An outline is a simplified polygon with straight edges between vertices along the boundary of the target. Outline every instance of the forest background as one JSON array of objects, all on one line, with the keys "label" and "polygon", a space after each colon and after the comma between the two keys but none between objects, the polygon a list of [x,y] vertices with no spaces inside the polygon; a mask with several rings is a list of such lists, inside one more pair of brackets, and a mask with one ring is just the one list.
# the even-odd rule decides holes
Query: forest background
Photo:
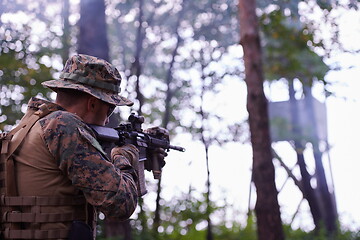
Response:
[{"label": "forest background", "polygon": [[[132,109],[117,109],[118,121],[125,120],[132,110],[144,115],[148,125],[160,125],[170,130],[173,143],[186,147],[186,153],[170,152],[161,182],[148,177],[149,193],[144,197],[132,219],[125,223],[108,222],[104,218],[99,229],[99,237],[121,236],[127,239],[257,239],[256,232],[259,216],[253,212],[257,199],[256,188],[251,182],[253,158],[248,122],[247,101],[248,86],[245,81],[244,54],[240,41],[239,5],[237,1],[224,0],[120,1],[87,0],[75,1],[60,0],[24,1],[1,1],[0,18],[1,49],[0,54],[0,129],[6,131],[21,117],[31,96],[53,99],[54,95],[40,85],[42,81],[58,77],[65,60],[74,53],[88,53],[111,61],[122,72],[123,80],[122,87],[123,95],[136,101]],[[263,90],[269,102],[288,101],[300,102],[307,97],[307,88],[322,103],[326,104],[328,112],[316,122],[325,132],[314,130],[316,136],[294,134],[296,124],[270,120],[273,142],[275,177],[282,220],[286,237],[290,239],[309,239],[334,236],[345,239],[358,239],[360,209],[357,205],[360,193],[348,185],[359,181],[355,172],[359,166],[350,150],[357,149],[356,136],[359,131],[356,111],[358,100],[359,46],[356,40],[360,40],[358,1],[258,1],[256,12],[259,22],[264,78]],[[321,214],[313,214],[318,200],[312,201],[304,187],[307,173],[310,192],[316,192],[320,185],[316,148],[321,152],[321,166],[325,172],[325,185],[331,204],[339,215],[334,218],[339,228],[335,234],[330,226],[321,227],[325,220]],[[273,137],[279,129],[285,131],[283,138]],[[301,154],[306,163],[305,172],[301,170]]]}]

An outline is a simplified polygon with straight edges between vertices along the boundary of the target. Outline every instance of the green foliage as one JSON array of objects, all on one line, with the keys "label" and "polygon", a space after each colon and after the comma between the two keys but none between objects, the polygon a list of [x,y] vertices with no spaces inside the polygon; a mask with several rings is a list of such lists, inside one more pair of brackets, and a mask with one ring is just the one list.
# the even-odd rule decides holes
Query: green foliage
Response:
[{"label": "green foliage", "polygon": [[[133,221],[134,229],[141,229],[134,234],[140,239],[166,239],[170,240],[183,239],[184,236],[191,237],[191,239],[203,239],[206,233],[203,227],[207,218],[207,208],[204,200],[205,196],[203,195],[198,199],[194,197],[191,193],[172,199],[171,201],[162,201],[162,209],[161,218],[163,225],[158,229],[160,233],[156,233],[155,237],[151,231],[145,229],[141,226],[139,221]],[[210,206],[210,214],[219,210],[220,207]],[[152,217],[152,212],[147,212],[148,219]],[[152,229],[152,227],[148,225],[148,229]],[[143,231],[149,231],[147,233]]]},{"label": "green foliage", "polygon": [[[222,55],[226,50],[227,46],[238,42],[237,1],[231,0],[209,1],[205,0],[193,1],[186,0],[182,1],[113,1],[108,7],[112,21],[109,28],[115,37],[109,37],[114,50],[112,51],[113,59],[119,63],[120,69],[127,69],[124,73],[127,78],[127,83],[125,90],[130,92],[130,98],[135,99],[135,82],[134,61],[140,60],[141,66],[141,75],[140,79],[141,91],[146,99],[142,108],[143,115],[151,122],[162,119],[168,130],[172,131],[179,126],[179,120],[184,114],[184,109],[188,109],[195,96],[192,89],[197,78],[192,76],[184,77],[184,73],[195,69],[194,65],[198,63],[198,59],[190,56],[198,56],[203,49],[195,48],[191,46],[212,45],[217,47],[214,55]],[[134,17],[134,21],[129,21],[129,16]],[[206,52],[208,58],[212,53]],[[143,24],[139,25],[140,17]],[[138,107],[135,101],[134,109]],[[217,76],[220,81],[221,76]]]},{"label": "green foliage", "polygon": [[292,229],[289,225],[285,225],[284,228],[285,235],[287,240],[359,240],[360,238],[360,231],[354,231],[346,230],[339,228],[338,232],[333,236],[327,236],[325,231],[326,230],[322,229],[317,232],[312,231],[310,232],[306,232],[300,229]]},{"label": "green foliage", "polygon": [[[162,223],[157,234],[152,231],[152,223],[153,213],[151,209],[143,206],[144,214],[143,219],[147,224],[145,228],[141,227],[141,222],[138,217],[131,221],[132,227],[132,240],[181,240],[185,239],[198,240],[206,240],[206,223],[207,215],[206,210],[205,195],[197,195],[191,191],[189,193],[185,193],[168,201],[162,201],[163,209],[161,215]],[[211,202],[211,213],[210,215],[212,220],[214,240],[258,240],[257,235],[256,220],[254,212],[250,212],[247,216],[245,224],[242,224],[237,220],[229,218],[226,214],[227,211],[237,212],[235,208],[227,203],[222,204]],[[284,224],[283,229],[287,240],[360,240],[360,231],[352,231],[340,228],[334,237],[326,236],[325,231],[321,230],[317,232],[312,231],[308,232],[300,229],[293,229],[290,225]],[[121,236],[110,238],[98,235],[99,239],[106,240],[123,239]],[[246,216],[243,212],[244,217]]]},{"label": "green foliage", "polygon": [[264,70],[266,78],[269,80],[284,78],[291,80],[297,78],[301,81],[307,81],[306,84],[311,84],[314,79],[325,82],[324,77],[329,69],[320,56],[314,52],[314,47],[323,47],[322,42],[316,42],[314,39],[314,33],[303,23],[295,19],[285,15],[281,10],[275,10],[267,14],[263,14],[260,19],[261,21],[261,28],[264,35]]},{"label": "green foliage", "polygon": [[254,216],[252,212],[248,215],[247,221],[247,225],[243,228],[241,236],[242,237],[241,239],[255,240],[257,239],[256,230],[256,224],[254,220]]},{"label": "green foliage", "polygon": [[40,0],[21,3],[21,1],[4,1],[0,2],[1,15],[0,22],[0,87],[1,91],[0,98],[0,131],[10,129],[22,115],[28,101],[32,96],[39,96],[45,98],[49,98],[50,90],[45,88],[41,85],[42,82],[51,79],[54,72],[53,66],[60,68],[62,60],[60,56],[63,51],[62,47],[61,36],[63,32],[61,28],[61,7],[62,1],[56,1]]},{"label": "green foliage", "polygon": [[41,82],[51,79],[52,69],[41,63],[41,57],[44,55],[38,51],[34,52],[29,51],[29,46],[32,44],[29,39],[30,35],[30,27],[24,26],[20,29],[13,28],[14,26],[4,24],[0,28],[0,35],[4,36],[0,39],[0,87],[1,91],[0,98],[1,103],[0,108],[0,130],[7,130],[10,126],[15,124],[18,119],[23,115],[22,108],[24,108],[31,97],[38,95],[46,97],[48,90],[41,86]]}]

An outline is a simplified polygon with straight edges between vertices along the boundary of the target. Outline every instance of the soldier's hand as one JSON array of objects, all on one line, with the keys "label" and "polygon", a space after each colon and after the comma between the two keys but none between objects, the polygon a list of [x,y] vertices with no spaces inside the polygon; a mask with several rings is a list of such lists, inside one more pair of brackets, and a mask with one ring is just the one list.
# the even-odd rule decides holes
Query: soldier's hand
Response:
[{"label": "soldier's hand", "polygon": [[[148,150],[147,154],[148,154],[150,160],[152,161],[146,161],[145,165],[145,169],[151,171],[149,170],[153,170],[154,164],[153,166],[152,160],[155,159],[158,161],[158,164],[160,168],[164,167],[166,163],[164,159],[164,158],[168,155],[164,148],[156,148],[154,149]],[[163,139],[169,141],[169,132],[165,128],[159,127],[154,127],[144,130],[144,132],[152,135],[158,138]]]},{"label": "soldier's hand", "polygon": [[157,160],[160,168],[162,168],[164,167],[166,163],[164,159],[168,155],[164,148],[160,148],[154,148],[156,149],[148,150],[148,155],[151,155],[151,160],[146,162],[148,163],[145,163],[145,169],[149,170],[153,170],[153,165],[151,166],[148,165],[151,164],[152,164],[152,160]]},{"label": "soldier's hand", "polygon": [[156,126],[158,127],[152,127],[145,130],[143,131],[146,133],[159,137],[169,140],[169,131],[167,129],[160,127]]},{"label": "soldier's hand", "polygon": [[128,160],[132,167],[134,167],[136,170],[138,167],[139,155],[139,151],[134,145],[130,144],[126,144],[126,145],[114,147],[111,151],[111,158],[114,163],[119,162],[120,164],[121,165],[126,164],[124,158]]}]

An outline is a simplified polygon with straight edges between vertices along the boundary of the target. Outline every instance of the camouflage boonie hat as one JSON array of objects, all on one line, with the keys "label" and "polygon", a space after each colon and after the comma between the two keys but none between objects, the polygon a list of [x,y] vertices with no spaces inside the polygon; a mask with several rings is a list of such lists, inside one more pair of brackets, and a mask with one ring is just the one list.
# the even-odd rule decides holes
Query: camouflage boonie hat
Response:
[{"label": "camouflage boonie hat", "polygon": [[45,86],[55,91],[59,88],[73,89],[85,92],[101,100],[114,105],[121,106],[129,106],[133,105],[133,102],[126,98],[119,95],[120,91],[121,76],[116,68],[108,62],[99,58],[82,54],[78,54],[68,59],[60,76],[60,80],[51,80],[41,83]]}]

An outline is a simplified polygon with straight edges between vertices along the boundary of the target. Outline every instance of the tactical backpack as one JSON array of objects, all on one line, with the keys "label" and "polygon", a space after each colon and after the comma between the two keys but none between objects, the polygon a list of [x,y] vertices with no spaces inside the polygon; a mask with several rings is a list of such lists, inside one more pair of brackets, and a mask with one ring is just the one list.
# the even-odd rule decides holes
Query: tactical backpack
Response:
[{"label": "tactical backpack", "polygon": [[[42,104],[36,112],[31,115],[26,119],[22,119],[19,125],[9,132],[0,134],[0,145],[1,149],[0,166],[0,222],[1,226],[0,235],[0,239],[66,239],[69,235],[69,229],[60,229],[40,230],[41,223],[60,223],[73,221],[75,217],[74,214],[64,213],[59,212],[55,213],[46,213],[40,212],[41,207],[46,206],[76,206],[86,208],[86,202],[84,197],[80,196],[79,198],[69,197],[39,196],[18,196],[15,174],[16,165],[12,156],[15,151],[20,145],[30,130],[37,121],[51,112],[47,107],[46,104]],[[31,222],[31,229],[24,226],[29,226]],[[23,209],[31,209],[28,211],[23,211]]]}]

